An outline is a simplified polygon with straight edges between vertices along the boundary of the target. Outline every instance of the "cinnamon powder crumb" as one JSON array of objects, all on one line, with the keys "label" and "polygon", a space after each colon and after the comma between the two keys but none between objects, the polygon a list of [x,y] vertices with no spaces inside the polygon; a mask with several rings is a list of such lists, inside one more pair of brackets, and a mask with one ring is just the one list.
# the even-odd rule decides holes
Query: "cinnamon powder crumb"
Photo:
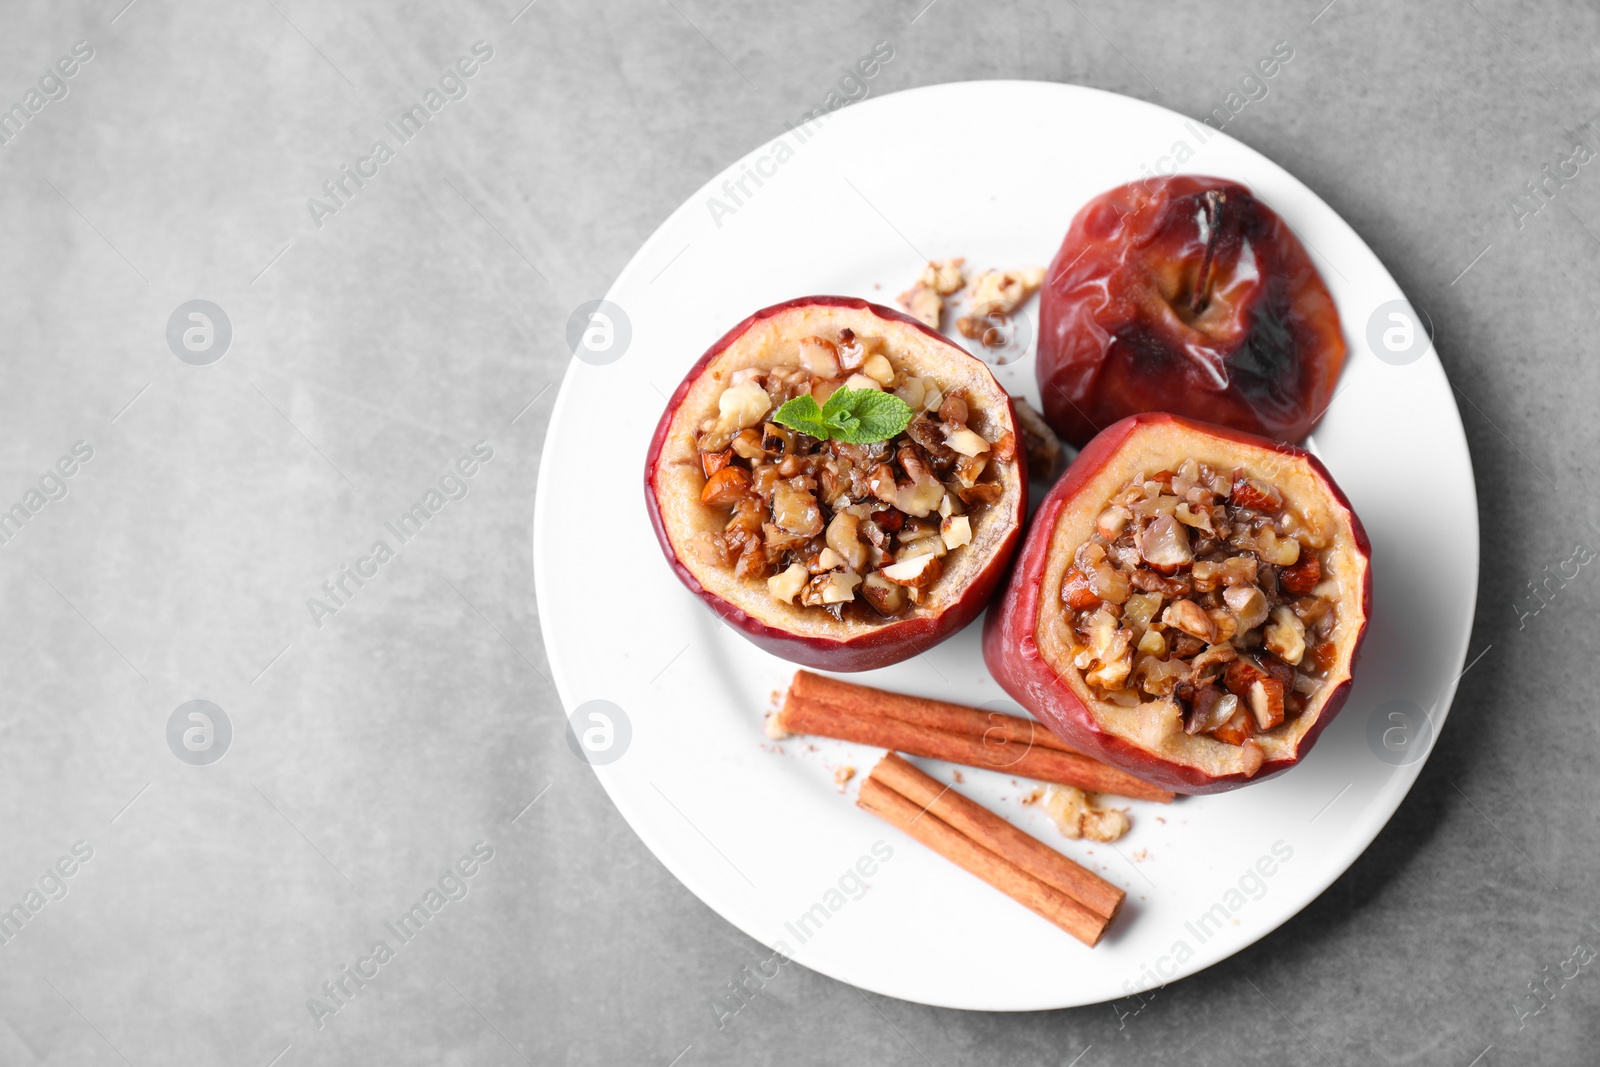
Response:
[{"label": "cinnamon powder crumb", "polygon": [[854,767],[849,765],[842,765],[834,769],[833,775],[837,791],[844,794],[848,782],[854,777],[856,772]]}]

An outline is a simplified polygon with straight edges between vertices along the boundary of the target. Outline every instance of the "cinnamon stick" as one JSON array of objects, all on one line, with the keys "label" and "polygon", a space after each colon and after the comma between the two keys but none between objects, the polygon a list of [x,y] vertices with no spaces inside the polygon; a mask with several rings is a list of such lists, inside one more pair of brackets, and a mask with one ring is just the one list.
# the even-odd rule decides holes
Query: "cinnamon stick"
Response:
[{"label": "cinnamon stick", "polygon": [[1041,724],[1029,719],[952,703],[880,690],[802,670],[797,671],[791,683],[790,693],[862,714],[873,714],[956,733],[994,737],[1058,751],[1077,753],[1074,749]]},{"label": "cinnamon stick", "polygon": [[858,805],[884,819],[935,852],[973,874],[1091,947],[1099,941],[1109,920],[980,845],[871,776],[862,783]]},{"label": "cinnamon stick", "polygon": [[1061,854],[993,812],[919,770],[896,753],[890,751],[873,769],[868,779],[879,781],[981,846],[1013,864],[1021,870],[1074,899],[1109,922],[1114,919],[1126,896],[1124,891]]},{"label": "cinnamon stick", "polygon": [[819,735],[1001,772],[1047,782],[1069,785],[1088,791],[1164,803],[1172,801],[1174,795],[1084,755],[1043,748],[1001,737],[950,732],[880,715],[849,710],[797,695],[791,688],[774,724],[788,733]]}]

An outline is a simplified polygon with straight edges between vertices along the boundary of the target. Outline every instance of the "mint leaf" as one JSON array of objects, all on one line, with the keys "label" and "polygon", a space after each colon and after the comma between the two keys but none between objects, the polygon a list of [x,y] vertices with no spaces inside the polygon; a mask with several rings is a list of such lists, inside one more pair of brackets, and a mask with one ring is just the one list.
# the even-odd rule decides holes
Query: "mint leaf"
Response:
[{"label": "mint leaf", "polygon": [[824,421],[823,414],[810,393],[805,393],[786,401],[772,417],[774,422],[821,440],[828,440],[829,430]]},{"label": "mint leaf", "polygon": [[833,430],[834,439],[853,444],[864,444],[892,439],[904,431],[914,414],[910,406],[893,394],[870,389],[853,390],[841,388],[833,394],[822,410],[823,419]]},{"label": "mint leaf", "polygon": [[809,392],[786,402],[773,417],[773,421],[821,440],[831,439],[852,444],[864,444],[892,439],[903,431],[913,416],[913,410],[895,395],[875,390],[839,388],[820,409]]}]

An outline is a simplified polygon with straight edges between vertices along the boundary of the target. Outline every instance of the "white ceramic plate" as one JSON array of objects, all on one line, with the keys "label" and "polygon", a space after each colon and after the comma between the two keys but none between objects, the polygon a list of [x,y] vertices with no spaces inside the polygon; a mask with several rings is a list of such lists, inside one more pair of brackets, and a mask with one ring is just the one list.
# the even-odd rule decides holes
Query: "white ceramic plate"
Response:
[{"label": "white ceramic plate", "polygon": [[[1246,146],[1163,108],[1087,88],[1032,82],[977,82],[930,87],[866,101],[759,148],[692,195],[646,242],[608,293],[610,330],[598,319],[556,402],[540,469],[533,547],[540,619],[557,688],[569,713],[592,700],[612,701],[625,715],[595,771],[626,820],[671,872],[732,924],[813,969],[870,990],[932,1005],[994,1010],[1044,1009],[1113,1000],[1195,972],[1233,954],[1287,921],[1345,871],[1398,808],[1441,726],[1468,648],[1478,569],[1477,507],[1470,461],[1450,384],[1396,283],[1356,233],[1302,183]],[[930,257],[965,255],[970,267],[1047,265],[1076,210],[1093,195],[1187,156],[1179,170],[1243,180],[1284,217],[1311,250],[1342,314],[1350,354],[1338,395],[1310,443],[1350,497],[1373,539],[1376,581],[1374,619],[1352,697],[1302,766],[1259,787],[1133,809],[1134,830],[1113,848],[1063,840],[1042,814],[1019,804],[1028,783],[968,769],[962,789],[1128,890],[1128,907],[1097,949],[1084,946],[863,811],[836,789],[831,768],[848,763],[864,775],[878,752],[834,742],[765,744],[762,717],[794,668],[746,643],[683,588],[662,559],[643,507],[642,470],[648,441],[669,393],[713,340],[754,310],[800,294],[846,294],[890,304]],[[923,657],[867,676],[862,682],[979,705],[1009,706],[982,666],[976,624]],[[1037,401],[1031,350],[997,370],[1007,387]],[[932,135],[939,129],[969,131],[956,151]],[[950,767],[924,763],[947,781]]]}]

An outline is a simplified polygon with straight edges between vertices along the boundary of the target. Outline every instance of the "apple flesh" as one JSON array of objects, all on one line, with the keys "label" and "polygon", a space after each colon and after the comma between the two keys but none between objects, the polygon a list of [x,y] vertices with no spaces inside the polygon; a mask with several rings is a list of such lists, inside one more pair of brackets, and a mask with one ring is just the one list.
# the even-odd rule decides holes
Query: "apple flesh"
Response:
[{"label": "apple flesh", "polygon": [[[819,296],[796,299],[758,311],[729,331],[695,363],[671,397],[650,444],[645,470],[646,508],[663,552],[677,577],[731,627],[768,652],[809,667],[836,672],[871,670],[905,660],[930,648],[977,618],[1001,583],[1017,545],[1026,510],[1027,476],[1011,400],[983,362],[903,313],[859,299]],[[939,382],[946,395],[959,388],[967,403],[966,426],[991,442],[1010,441],[993,448],[986,475],[999,489],[999,498],[971,511],[962,525],[970,540],[918,574],[902,576],[901,587],[917,590],[920,601],[897,615],[881,615],[865,600],[840,613],[775,598],[764,576],[737,577],[734,569],[696,552],[696,539],[722,532],[728,513],[705,502],[719,491],[707,484],[723,472],[706,472],[696,441],[705,419],[718,414],[720,399],[738,371],[792,365],[804,338],[838,336],[847,328],[858,338],[877,338],[882,352],[899,371]]]},{"label": "apple flesh", "polygon": [[1100,429],[1130,414],[1167,410],[1280,440],[1301,441],[1330,402],[1346,350],[1335,303],[1303,246],[1286,224],[1241,184],[1214,178],[1183,175],[1122,185],[1095,198],[1077,213],[1047,275],[1041,298],[1037,375],[1047,419],[1068,442],[1081,446]]},{"label": "apple flesh", "polygon": [[[1037,510],[1006,591],[997,599],[986,620],[982,646],[986,663],[1000,685],[1065,741],[1086,753],[1174,792],[1194,794],[1225,791],[1282,773],[1302,759],[1346,700],[1371,609],[1370,541],[1347,499],[1318,459],[1296,447],[1165,413],[1146,413],[1124,419],[1103,431],[1084,449]],[[1109,499],[1138,474],[1177,469],[1186,458],[1241,475],[1280,491],[1285,506],[1328,536],[1320,580],[1337,582],[1337,621],[1328,641],[1333,653],[1323,683],[1295,718],[1269,723],[1240,744],[1185,732],[1179,708],[1171,697],[1126,707],[1100,698],[1072,661],[1064,599],[1077,591],[1063,588],[1078,548],[1091,538]]]}]

